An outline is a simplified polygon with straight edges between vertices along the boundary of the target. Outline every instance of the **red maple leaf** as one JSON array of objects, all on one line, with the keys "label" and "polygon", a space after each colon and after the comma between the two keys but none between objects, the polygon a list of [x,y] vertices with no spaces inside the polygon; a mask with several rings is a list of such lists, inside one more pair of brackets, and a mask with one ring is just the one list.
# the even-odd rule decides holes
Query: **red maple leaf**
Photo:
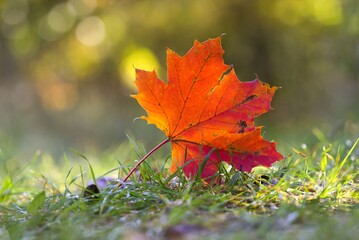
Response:
[{"label": "red maple leaf", "polygon": [[207,160],[201,173],[202,179],[212,176],[217,172],[220,162],[224,161],[241,171],[250,171],[254,167],[260,165],[268,167],[284,157],[276,151],[275,143],[265,140],[261,135],[261,127],[254,127],[254,118],[270,110],[270,103],[277,88],[262,82],[258,79],[248,82],[241,82],[237,77],[232,67],[224,63],[220,37],[202,43],[195,41],[193,46],[183,58],[171,50],[167,49],[168,84],[159,79],[154,71],[150,72],[136,69],[136,79],[135,83],[138,89],[138,94],[133,96],[146,111],[149,116],[141,116],[150,124],[154,124],[165,133],[168,138],[153,150],[168,142],[172,144],[172,165],[170,169],[172,173],[179,167],[184,166],[184,172],[187,177],[195,176],[198,172],[200,164]]}]

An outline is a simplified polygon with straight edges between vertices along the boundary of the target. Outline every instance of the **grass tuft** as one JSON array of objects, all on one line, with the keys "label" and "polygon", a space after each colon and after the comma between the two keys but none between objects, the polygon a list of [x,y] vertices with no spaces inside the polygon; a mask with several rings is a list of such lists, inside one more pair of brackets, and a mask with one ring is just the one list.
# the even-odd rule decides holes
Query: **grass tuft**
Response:
[{"label": "grass tuft", "polygon": [[[104,158],[95,160],[82,154],[71,156],[64,155],[63,178],[64,186],[57,187],[56,181],[38,172],[43,158],[49,159],[48,155],[37,154],[36,159],[18,171],[8,171],[1,177],[0,202],[0,239],[49,239],[74,239],[78,238],[97,239],[118,239],[125,238],[166,239],[175,237],[196,239],[200,238],[227,239],[249,238],[262,239],[355,239],[359,232],[357,225],[359,215],[358,140],[351,144],[340,141],[330,142],[317,131],[322,141],[309,147],[298,150],[270,168],[256,167],[252,173],[239,172],[227,164],[221,165],[215,180],[208,184],[198,177],[191,180],[186,179],[181,168],[171,175],[168,171],[170,156],[147,159],[127,182],[120,182],[119,178],[126,176],[133,165],[134,156],[129,156],[128,151],[122,154],[116,149],[112,153],[106,153]],[[132,149],[136,149],[139,158],[146,154],[145,149],[137,144],[134,138],[130,138]],[[118,149],[127,149],[129,145],[125,143]],[[86,159],[86,166],[82,166],[81,159]],[[45,164],[57,170],[59,166]],[[101,164],[107,167],[101,169]]]}]

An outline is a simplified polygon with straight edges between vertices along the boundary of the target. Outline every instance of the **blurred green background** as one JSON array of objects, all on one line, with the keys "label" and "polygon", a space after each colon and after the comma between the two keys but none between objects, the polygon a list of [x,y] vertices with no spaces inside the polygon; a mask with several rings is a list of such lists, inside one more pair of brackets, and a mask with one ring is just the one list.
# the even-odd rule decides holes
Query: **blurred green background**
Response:
[{"label": "blurred green background", "polygon": [[279,149],[287,153],[298,144],[311,142],[313,128],[321,128],[328,136],[344,128],[356,135],[359,112],[359,0],[233,0],[229,1],[193,0],[174,1],[170,0],[117,0],[74,0],[62,1],[32,0],[5,0],[0,3],[0,20],[0,148],[4,151],[14,150],[30,157],[38,148],[56,155],[73,148],[82,152],[107,149],[126,140],[126,133],[130,132],[150,149],[165,136],[153,126],[149,126],[143,121],[132,121],[145,113],[129,95],[136,92],[133,85],[134,77],[134,67],[149,70],[155,69],[162,79],[166,80],[166,46],[183,56],[196,39],[203,41],[223,34],[222,45],[226,52],[224,57],[227,64],[233,64],[241,81],[253,80],[257,73],[261,80],[280,87],[275,96],[272,105],[276,109],[260,117],[256,124],[265,125],[264,136],[268,139],[277,141]]}]

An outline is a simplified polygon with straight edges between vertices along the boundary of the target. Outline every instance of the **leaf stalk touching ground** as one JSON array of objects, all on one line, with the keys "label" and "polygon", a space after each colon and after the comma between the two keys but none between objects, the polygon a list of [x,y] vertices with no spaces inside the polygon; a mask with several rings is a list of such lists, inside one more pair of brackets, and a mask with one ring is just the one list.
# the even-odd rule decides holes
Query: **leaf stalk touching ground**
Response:
[{"label": "leaf stalk touching ground", "polygon": [[167,138],[155,147],[150,151],[143,157],[140,159],[138,163],[134,166],[121,183],[119,183],[117,187],[119,187],[128,180],[128,179],[136,170],[142,163],[143,162],[154,152],[165,144],[169,142],[170,140],[171,139]]}]

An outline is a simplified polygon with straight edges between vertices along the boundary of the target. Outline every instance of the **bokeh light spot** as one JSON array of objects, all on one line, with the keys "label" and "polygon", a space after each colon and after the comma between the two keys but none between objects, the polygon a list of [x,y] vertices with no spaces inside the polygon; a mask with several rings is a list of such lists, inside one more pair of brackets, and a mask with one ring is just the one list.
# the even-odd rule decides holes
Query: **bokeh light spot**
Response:
[{"label": "bokeh light spot", "polygon": [[317,20],[318,21],[325,25],[336,25],[341,23],[342,19],[342,8],[338,0],[315,0],[317,1],[313,1],[314,11],[314,15]]},{"label": "bokeh light spot", "polygon": [[36,38],[33,37],[35,36],[31,34],[31,30],[29,26],[26,24],[22,24],[24,25],[19,26],[12,34],[11,50],[15,56],[20,57],[24,55],[29,54],[34,50],[37,44]]},{"label": "bokeh light spot", "polygon": [[76,36],[79,42],[86,46],[94,46],[98,45],[104,40],[106,32],[105,31],[105,26],[103,22],[100,18],[95,16],[91,16],[86,18],[82,21],[80,23],[77,27],[76,32]]},{"label": "bokeh light spot", "polygon": [[25,0],[13,0],[11,1],[6,1],[6,2],[2,11],[2,18],[5,23],[12,25],[18,24],[22,22],[26,19],[28,12],[28,2]]},{"label": "bokeh light spot", "polygon": [[39,93],[43,107],[47,110],[54,111],[63,111],[73,106],[77,103],[78,98],[78,94],[77,90],[73,84],[67,83],[61,81],[55,80],[57,81],[42,82],[39,86]]},{"label": "bokeh light spot", "polygon": [[127,53],[120,64],[119,69],[119,74],[121,79],[126,86],[134,91],[136,88],[134,83],[135,77],[135,68],[151,71],[155,69],[158,73],[160,70],[160,66],[157,59],[155,55],[152,51],[148,49],[143,47],[139,48],[132,47],[126,50]]},{"label": "bokeh light spot", "polygon": [[62,33],[63,33],[69,30],[73,25],[74,24],[76,15],[74,10],[71,4],[65,3],[61,3],[52,8],[47,17],[47,20],[50,27],[57,32]]}]

